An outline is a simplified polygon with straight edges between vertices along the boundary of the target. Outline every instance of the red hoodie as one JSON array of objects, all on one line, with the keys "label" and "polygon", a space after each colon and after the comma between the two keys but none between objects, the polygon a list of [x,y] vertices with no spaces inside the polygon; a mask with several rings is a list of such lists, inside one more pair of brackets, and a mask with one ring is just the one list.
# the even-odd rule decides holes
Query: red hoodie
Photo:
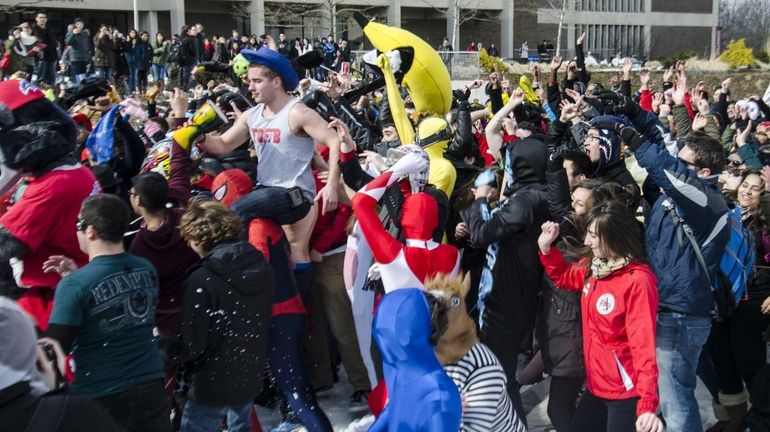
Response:
[{"label": "red hoodie", "polygon": [[573,291],[582,290],[583,294],[581,300],[584,356],[586,368],[587,388],[594,395],[600,398],[616,400],[640,397],[637,406],[637,416],[647,412],[655,413],[659,403],[657,390],[658,374],[655,349],[655,336],[658,295],[655,277],[647,265],[633,262],[601,279],[597,279],[588,274],[590,270],[583,265],[567,263],[558,248],[552,248],[548,253],[539,257],[548,275],[558,288]]}]

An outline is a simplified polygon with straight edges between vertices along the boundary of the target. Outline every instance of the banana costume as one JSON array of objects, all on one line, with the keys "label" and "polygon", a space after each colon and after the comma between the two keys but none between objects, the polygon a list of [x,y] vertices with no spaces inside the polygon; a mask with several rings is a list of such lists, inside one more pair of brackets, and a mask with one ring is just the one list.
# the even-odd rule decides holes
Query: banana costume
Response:
[{"label": "banana costume", "polygon": [[359,13],[355,13],[354,17],[380,55],[376,60],[376,65],[381,69],[386,82],[386,86],[389,103],[402,144],[413,144],[413,129],[406,114],[402,99],[398,93],[398,83],[406,88],[417,112],[421,114],[432,114],[443,117],[450,111],[452,99],[450,77],[446,67],[437,52],[426,42],[409,31],[379,23],[371,22]]},{"label": "banana costume", "polygon": [[[450,77],[446,67],[437,52],[426,42],[409,31],[375,22],[368,21],[363,15],[356,13],[354,17],[379,54],[376,59],[368,55],[364,59],[370,64],[374,63],[381,71],[384,77],[390,110],[402,144],[416,143],[423,147],[430,157],[430,167],[429,182],[446,193],[447,197],[451,196],[457,176],[454,166],[444,158],[444,153],[453,135],[450,127],[443,118],[451,109],[452,98]],[[418,114],[434,115],[424,119],[420,124],[416,136],[399,91],[399,84],[406,88]]]}]

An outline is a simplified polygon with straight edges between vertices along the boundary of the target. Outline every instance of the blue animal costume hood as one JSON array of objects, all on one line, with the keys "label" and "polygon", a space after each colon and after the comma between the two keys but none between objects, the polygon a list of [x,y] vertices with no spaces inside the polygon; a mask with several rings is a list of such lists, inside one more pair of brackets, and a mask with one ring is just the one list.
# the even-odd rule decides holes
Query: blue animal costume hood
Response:
[{"label": "blue animal costume hood", "polygon": [[450,431],[459,430],[462,412],[460,396],[455,384],[446,374],[435,355],[430,339],[432,333],[430,308],[423,292],[415,288],[395,290],[385,295],[378,308],[373,327],[373,334],[382,354],[384,374],[389,396],[388,404],[370,430],[374,432],[381,431],[405,432],[414,431]]}]

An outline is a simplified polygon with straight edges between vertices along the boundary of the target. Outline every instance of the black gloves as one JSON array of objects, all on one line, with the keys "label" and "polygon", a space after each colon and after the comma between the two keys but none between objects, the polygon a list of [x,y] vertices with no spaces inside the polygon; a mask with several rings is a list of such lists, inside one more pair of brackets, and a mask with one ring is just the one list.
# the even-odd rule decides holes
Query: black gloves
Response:
[{"label": "black gloves", "polygon": [[561,146],[556,148],[549,148],[550,155],[547,164],[547,172],[552,173],[557,172],[563,168],[563,163],[565,156],[571,151],[565,146]]},{"label": "black gloves", "polygon": [[643,135],[639,134],[635,129],[620,122],[605,120],[599,120],[591,123],[591,128],[601,129],[605,129],[613,132],[622,139],[631,150],[635,151],[646,141]]},{"label": "black gloves", "polygon": [[606,90],[599,92],[596,96],[601,100],[605,114],[624,115],[631,119],[641,112],[641,107],[629,97],[610,90]]}]

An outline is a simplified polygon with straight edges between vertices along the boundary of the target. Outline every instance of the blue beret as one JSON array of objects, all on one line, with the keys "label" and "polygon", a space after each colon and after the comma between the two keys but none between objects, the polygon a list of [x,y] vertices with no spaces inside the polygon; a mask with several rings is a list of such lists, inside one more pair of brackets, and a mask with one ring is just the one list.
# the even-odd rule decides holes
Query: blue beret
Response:
[{"label": "blue beret", "polygon": [[263,47],[257,50],[249,49],[245,49],[239,52],[252,64],[256,64],[265,66],[272,70],[281,77],[285,90],[290,91],[294,90],[299,84],[299,79],[291,64],[287,58],[278,52],[267,47]]}]

